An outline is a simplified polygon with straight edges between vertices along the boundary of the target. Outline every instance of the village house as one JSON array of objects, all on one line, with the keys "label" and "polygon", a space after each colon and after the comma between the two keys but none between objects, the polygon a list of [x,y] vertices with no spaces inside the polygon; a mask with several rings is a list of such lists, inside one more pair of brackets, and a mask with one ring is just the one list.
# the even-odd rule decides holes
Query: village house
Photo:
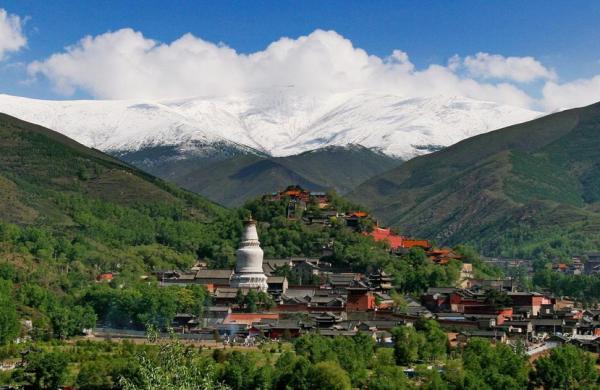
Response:
[{"label": "village house", "polygon": [[509,292],[508,295],[511,299],[513,308],[516,313],[523,313],[528,314],[532,316],[537,316],[540,312],[542,305],[554,305],[553,299],[545,295],[539,293],[533,292]]},{"label": "village house", "polygon": [[508,320],[503,322],[503,326],[511,333],[516,333],[520,334],[524,336],[528,339],[533,332],[533,326],[530,320]]},{"label": "village house", "polygon": [[584,272],[586,275],[599,274],[600,272],[600,253],[589,253],[587,256],[587,260],[584,265]]},{"label": "village house", "polygon": [[361,222],[369,217],[368,213],[364,211],[356,211],[350,213],[346,215],[345,216],[346,223],[348,227],[357,228],[358,228]]},{"label": "village house", "polygon": [[374,295],[370,288],[365,282],[356,281],[350,285],[346,287],[347,295],[346,311],[368,311],[376,309],[376,300]]},{"label": "village house", "polygon": [[327,280],[328,284],[334,292],[342,294],[346,294],[346,288],[355,282],[361,279],[361,275],[356,273],[334,273],[329,275]]},{"label": "village house", "polygon": [[195,283],[195,278],[196,272],[176,272],[174,271],[170,272],[169,271],[162,273],[156,273],[157,278],[162,286],[177,285],[186,285]]},{"label": "village house", "polygon": [[318,313],[311,316],[313,321],[314,321],[317,328],[322,329],[332,328],[335,326],[339,326],[343,321],[344,317],[340,314],[335,314],[332,312],[324,312],[322,313]]},{"label": "village house", "polygon": [[272,295],[273,298],[276,299],[283,294],[287,293],[288,287],[288,279],[284,276],[267,276],[267,282],[268,288],[267,292]]},{"label": "village house", "polygon": [[464,283],[462,283],[461,288],[484,290],[491,289],[508,292],[513,292],[517,291],[518,287],[513,279],[479,279],[471,278],[469,279],[465,279]]},{"label": "village house", "polygon": [[[577,342],[590,349],[600,346],[595,340],[600,337],[600,311],[576,309],[573,301],[557,299],[542,293],[517,291],[517,283],[510,279],[484,280],[473,279],[473,264],[463,263],[461,256],[449,248],[431,248],[429,243],[408,239],[378,226],[370,235],[377,240],[386,240],[397,253],[408,249],[411,245],[422,246],[430,262],[443,266],[453,261],[461,261],[460,287],[431,287],[421,297],[420,301],[407,297],[394,301],[390,295],[393,290],[393,278],[380,268],[365,275],[335,268],[317,258],[293,257],[282,259],[264,259],[252,221],[248,221],[244,237],[240,246],[235,270],[223,269],[209,269],[203,264],[198,264],[191,271],[163,271],[155,274],[162,286],[197,284],[206,286],[213,302],[199,316],[188,313],[177,313],[172,324],[176,329],[204,336],[230,335],[265,337],[276,339],[297,337],[303,333],[316,331],[327,336],[351,336],[363,331],[382,344],[391,340],[390,331],[396,326],[408,326],[424,318],[434,318],[459,344],[471,337],[483,337],[498,342],[516,339],[538,342],[553,335],[565,338],[565,342]],[[240,304],[241,298],[251,290],[266,291],[273,299],[276,306],[259,313],[242,313],[249,308]],[[300,203],[306,198],[306,191],[296,188],[290,188],[276,196],[293,197]],[[367,213],[357,212],[349,215],[350,221],[368,217]],[[309,199],[314,203],[319,194],[309,193]],[[231,283],[234,278],[241,279],[242,284]]]},{"label": "village house", "polygon": [[216,287],[229,287],[231,278],[233,274],[233,270],[227,269],[199,269],[194,276],[193,283],[204,285],[212,284]]},{"label": "village house", "polygon": [[[309,204],[314,204],[320,209],[327,209],[330,205],[330,201],[329,197],[325,192],[313,191],[312,192],[304,189],[298,185],[287,186],[285,190],[267,195],[262,198],[268,201],[275,201],[288,200],[286,215],[287,219],[299,219],[307,209]],[[327,223],[327,217],[322,215],[310,219],[309,223]],[[317,221],[318,218],[322,219],[321,221]]]},{"label": "village house", "polygon": [[218,318],[223,319],[227,317],[228,315],[232,313],[231,307],[229,306],[208,306],[204,311],[204,316],[207,318]]},{"label": "village house", "polygon": [[343,311],[345,307],[346,303],[345,298],[337,294],[320,293],[311,297],[308,302],[308,306],[311,311]]},{"label": "village house", "polygon": [[281,317],[278,313],[231,313],[224,319],[223,324],[226,325],[236,324],[238,325],[242,324],[248,326],[249,326],[255,323],[258,323],[266,319],[277,320]]},{"label": "village house", "polygon": [[237,289],[239,288],[225,287],[217,287],[212,297],[216,305],[229,305],[229,306],[237,304],[238,294],[238,289],[245,296],[250,289],[245,288]]},{"label": "village house", "polygon": [[311,281],[314,276],[319,276],[321,272],[320,267],[321,262],[318,258],[290,257],[291,258],[279,259],[265,259],[263,262],[263,270],[266,275],[276,275],[280,271],[286,269],[293,272],[294,275],[303,281]]},{"label": "village house", "polygon": [[311,331],[314,326],[306,324],[302,321],[291,319],[262,319],[259,323],[254,323],[252,327],[249,331],[249,335],[259,335],[273,339],[292,338],[298,337],[304,332]]},{"label": "village house", "polygon": [[447,248],[443,248],[439,249],[431,249],[426,252],[427,258],[434,263],[440,265],[447,265],[450,261],[455,260],[459,261],[462,260],[462,256],[461,256],[456,253],[451,249]]},{"label": "village house", "polygon": [[321,210],[322,209],[329,207],[330,203],[330,202],[329,198],[325,192],[320,192],[312,191],[314,192],[310,192],[310,199],[314,201],[318,206]]}]

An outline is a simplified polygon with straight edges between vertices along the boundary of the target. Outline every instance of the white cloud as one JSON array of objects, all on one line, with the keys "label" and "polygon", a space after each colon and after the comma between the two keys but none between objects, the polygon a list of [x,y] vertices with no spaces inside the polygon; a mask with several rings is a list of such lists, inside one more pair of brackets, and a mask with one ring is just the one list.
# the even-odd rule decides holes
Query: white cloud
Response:
[{"label": "white cloud", "polygon": [[588,79],[581,79],[561,84],[553,82],[549,82],[544,85],[542,92],[543,97],[542,102],[543,107],[550,111],[588,105],[600,101],[600,74]]},{"label": "white cloud", "polygon": [[472,76],[487,79],[493,78],[496,79],[510,80],[518,82],[530,82],[539,79],[552,80],[556,78],[556,73],[552,70],[547,68],[541,63],[533,57],[505,57],[501,55],[480,52],[473,56],[468,56],[463,60],[463,65]]},{"label": "white cloud", "polygon": [[16,15],[8,14],[6,10],[0,8],[0,60],[4,59],[7,52],[13,52],[17,51],[25,46],[27,42],[27,40],[22,32],[22,19]]},{"label": "white cloud", "polygon": [[[508,82],[491,82],[460,73],[461,66],[477,69],[473,64],[486,63],[487,74],[496,73],[495,78],[518,81],[539,78],[553,78],[552,73],[532,58],[507,58],[480,53],[461,62],[460,57],[454,57],[447,66],[433,65],[417,71],[405,52],[396,49],[390,56],[383,58],[369,54],[362,49],[354,47],[351,41],[332,31],[317,30],[310,34],[294,39],[282,37],[263,50],[249,54],[241,54],[223,44],[215,44],[187,34],[170,43],[160,43],[130,29],[123,29],[93,37],[89,36],[42,61],[30,63],[28,70],[32,76],[42,75],[48,78],[60,94],[71,95],[77,90],[82,90],[97,98],[115,99],[132,98],[161,98],[200,95],[221,95],[271,87],[293,85],[300,91],[312,94],[340,92],[355,89],[365,89],[383,91],[409,97],[443,94],[463,96],[531,108],[537,102],[518,87]],[[497,62],[504,62],[505,68],[490,65]],[[479,70],[478,77],[484,77],[484,70]]]}]

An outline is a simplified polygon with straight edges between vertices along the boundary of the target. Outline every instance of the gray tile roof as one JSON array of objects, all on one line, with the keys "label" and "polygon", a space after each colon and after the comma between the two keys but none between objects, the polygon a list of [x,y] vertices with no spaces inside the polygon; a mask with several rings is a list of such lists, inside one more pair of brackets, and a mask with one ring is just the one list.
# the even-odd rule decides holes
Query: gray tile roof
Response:
[{"label": "gray tile roof", "polygon": [[233,270],[225,269],[203,269],[196,272],[195,278],[200,279],[212,279],[210,278],[219,279],[223,279],[230,278],[233,273]]}]

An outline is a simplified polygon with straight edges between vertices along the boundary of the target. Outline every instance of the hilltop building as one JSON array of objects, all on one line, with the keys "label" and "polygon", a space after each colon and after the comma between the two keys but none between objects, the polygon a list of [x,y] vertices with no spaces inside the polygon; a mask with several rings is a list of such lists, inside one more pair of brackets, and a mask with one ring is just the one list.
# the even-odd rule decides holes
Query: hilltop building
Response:
[{"label": "hilltop building", "polygon": [[[387,241],[390,246],[390,249],[395,252],[409,249],[415,247],[420,247],[427,251],[431,248],[431,244],[429,241],[425,240],[414,239],[399,235],[395,233],[389,228],[383,228],[379,226],[375,226],[371,232],[362,234],[370,236],[376,241]],[[356,213],[351,215],[350,218],[355,217],[356,219],[368,216],[368,213],[361,212],[361,214]],[[358,224],[358,222],[354,222],[354,226]]]},{"label": "hilltop building", "polygon": [[259,242],[256,227],[256,222],[252,220],[245,221],[245,226],[240,246],[236,252],[236,265],[234,273],[231,277],[230,282],[230,287],[235,288],[243,288],[258,289],[266,292],[268,288],[267,281],[267,277],[263,270],[263,258],[264,254]]},{"label": "hilltop building", "polygon": [[290,185],[285,190],[278,192],[274,192],[263,197],[263,200],[274,201],[278,201],[287,200],[288,203],[286,213],[286,218],[294,220],[300,219],[311,203],[322,209],[329,207],[330,203],[330,197],[324,192],[307,191],[298,185]]}]

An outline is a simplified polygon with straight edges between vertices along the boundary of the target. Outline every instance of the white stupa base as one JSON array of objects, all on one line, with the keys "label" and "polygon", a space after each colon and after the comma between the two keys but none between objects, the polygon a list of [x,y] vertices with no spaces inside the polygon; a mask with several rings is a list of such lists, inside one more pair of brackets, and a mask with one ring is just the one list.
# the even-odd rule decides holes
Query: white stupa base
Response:
[{"label": "white stupa base", "polygon": [[247,274],[235,274],[231,277],[230,282],[230,286],[234,288],[243,288],[258,289],[265,292],[268,290],[267,278],[264,274],[254,273],[249,273]]}]

